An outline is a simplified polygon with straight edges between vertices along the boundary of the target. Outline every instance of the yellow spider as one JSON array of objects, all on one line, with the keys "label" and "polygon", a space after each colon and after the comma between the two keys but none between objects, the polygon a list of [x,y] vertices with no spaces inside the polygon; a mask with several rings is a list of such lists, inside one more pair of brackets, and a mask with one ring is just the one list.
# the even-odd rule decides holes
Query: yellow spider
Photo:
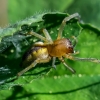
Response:
[{"label": "yellow spider", "polygon": [[[52,58],[53,62],[52,60],[52,66],[55,67],[55,61],[57,57],[64,65],[65,66],[72,72],[75,73],[75,70],[68,66],[64,60],[64,58],[65,58],[73,60],[88,61],[94,62],[96,63],[100,63],[100,60],[93,58],[83,58],[73,57],[73,54],[77,54],[77,52],[74,52],[74,47],[76,43],[76,41],[74,45],[72,45],[72,44],[70,40],[71,39],[66,38],[62,38],[62,34],[64,27],[65,26],[67,21],[71,20],[72,18],[79,17],[78,13],[74,13],[76,14],[73,14],[69,16],[64,18],[59,28],[57,39],[53,41],[48,32],[46,29],[43,29],[43,32],[45,37],[42,36],[35,32],[31,31],[30,34],[44,41],[45,42],[36,42],[28,52],[26,53],[25,54],[23,62],[32,62],[29,66],[24,69],[17,74],[17,77],[21,76],[21,75],[30,69],[34,67],[39,63],[46,63],[50,61]],[[73,38],[76,40],[76,39],[74,36]]]}]

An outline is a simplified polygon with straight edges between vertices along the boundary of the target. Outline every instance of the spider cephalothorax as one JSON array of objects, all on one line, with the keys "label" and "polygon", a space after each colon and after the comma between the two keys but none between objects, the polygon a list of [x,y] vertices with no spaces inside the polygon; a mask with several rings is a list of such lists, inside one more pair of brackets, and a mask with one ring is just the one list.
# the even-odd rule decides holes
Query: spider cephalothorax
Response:
[{"label": "spider cephalothorax", "polygon": [[73,53],[73,45],[72,45],[70,40],[66,38],[62,38],[64,39],[59,39],[54,41],[53,44],[52,44],[47,47],[48,51],[48,52],[50,56],[61,57],[67,54],[72,53]]},{"label": "spider cephalothorax", "polygon": [[[74,73],[75,71],[75,70],[68,66],[64,60],[64,57],[68,59],[74,60],[89,61],[99,63],[100,61],[100,60],[98,60],[94,58],[81,58],[75,57],[72,55],[77,53],[78,52],[74,52],[74,47],[76,43],[72,45],[71,41],[67,38],[62,38],[62,34],[64,27],[66,24],[66,22],[75,17],[76,17],[80,16],[76,13],[74,14],[64,18],[64,20],[63,20],[59,29],[57,38],[56,40],[52,40],[52,39],[49,34],[47,30],[45,29],[43,29],[43,34],[44,32],[45,37],[42,36],[35,32],[31,31],[30,34],[37,37],[38,38],[44,41],[45,42],[39,42],[35,43],[29,51],[28,50],[26,54],[25,52],[25,55],[23,59],[23,62],[21,63],[25,63],[24,64],[28,62],[31,62],[31,64],[28,64],[30,65],[17,74],[17,76],[20,76],[27,71],[33,67],[37,66],[35,65],[39,63],[44,63],[48,62],[52,59],[53,59],[52,66],[55,67],[55,61],[57,57],[68,69]],[[76,42],[76,38],[74,36],[74,38]]]}]

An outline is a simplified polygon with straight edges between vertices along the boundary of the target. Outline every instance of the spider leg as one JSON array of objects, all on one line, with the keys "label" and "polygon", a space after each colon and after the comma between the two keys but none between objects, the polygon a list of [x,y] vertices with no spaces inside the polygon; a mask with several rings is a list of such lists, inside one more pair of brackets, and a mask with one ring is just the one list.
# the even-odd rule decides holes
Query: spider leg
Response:
[{"label": "spider leg", "polygon": [[33,35],[38,38],[44,41],[48,44],[54,43],[53,42],[53,41],[50,36],[47,30],[45,29],[43,29],[43,32],[45,36],[44,38],[43,36],[38,34],[38,33],[31,31],[29,34]]},{"label": "spider leg", "polygon": [[46,42],[49,41],[44,37],[35,32],[31,31],[29,34],[34,36]]},{"label": "spider leg", "polygon": [[53,57],[52,60],[52,67],[56,69],[55,60],[56,62],[56,57]]},{"label": "spider leg", "polygon": [[32,64],[21,71],[17,74],[17,77],[21,76],[23,74],[29,70],[34,67],[39,63],[45,63],[50,61],[51,59],[51,57],[46,58],[48,59],[36,59]]},{"label": "spider leg", "polygon": [[[43,29],[43,32],[46,38],[48,39],[50,45],[51,44],[53,43],[53,41],[51,37],[46,29]],[[56,68],[55,61],[56,61],[56,57],[52,57],[52,67]]]},{"label": "spider leg", "polygon": [[72,56],[79,54],[79,51],[74,51],[74,53],[68,54]]},{"label": "spider leg", "polygon": [[86,61],[97,63],[100,63],[100,60],[95,58],[84,58],[74,57],[70,55],[65,55],[66,58],[73,60]]},{"label": "spider leg", "polygon": [[61,39],[62,37],[62,33],[67,21],[68,21],[76,17],[78,17],[79,20],[80,17],[78,13],[75,13],[67,17],[65,17],[61,24],[58,32],[58,36],[57,39]]},{"label": "spider leg", "polygon": [[50,43],[48,44],[53,43],[53,41],[51,37],[46,29],[43,29],[43,32],[46,38],[49,42]]},{"label": "spider leg", "polygon": [[62,57],[57,58],[63,63],[65,67],[69,69],[72,73],[73,73],[77,72],[72,68],[68,66]]},{"label": "spider leg", "polygon": [[71,37],[75,40],[74,41],[73,47],[75,47],[78,41],[77,40],[75,36],[73,36]]}]

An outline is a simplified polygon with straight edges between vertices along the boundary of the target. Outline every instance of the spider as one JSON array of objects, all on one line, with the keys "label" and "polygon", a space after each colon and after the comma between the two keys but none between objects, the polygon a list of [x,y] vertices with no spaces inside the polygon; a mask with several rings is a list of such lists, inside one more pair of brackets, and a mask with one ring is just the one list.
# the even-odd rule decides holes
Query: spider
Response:
[{"label": "spider", "polygon": [[75,39],[75,43],[73,45],[72,42],[71,43],[70,39],[66,38],[62,38],[62,34],[64,27],[66,24],[66,22],[76,17],[78,17],[79,19],[79,17],[78,13],[74,13],[76,14],[73,14],[69,16],[64,18],[59,28],[57,39],[53,41],[49,34],[47,30],[45,29],[42,30],[44,34],[44,36],[41,35],[33,31],[30,32],[30,34],[40,39],[45,42],[36,42],[28,52],[26,53],[25,54],[23,62],[31,62],[31,64],[27,67],[18,73],[17,76],[18,77],[20,76],[30,69],[34,67],[39,63],[46,63],[50,61],[51,59],[52,61],[52,67],[55,67],[55,62],[57,57],[63,64],[65,66],[73,73],[75,73],[75,70],[67,65],[67,64],[64,59],[65,58],[73,60],[88,61],[98,63],[100,63],[100,60],[93,58],[84,58],[74,57],[73,54],[77,54],[79,52],[74,52],[74,46],[76,45],[77,41],[75,37],[72,37]]}]

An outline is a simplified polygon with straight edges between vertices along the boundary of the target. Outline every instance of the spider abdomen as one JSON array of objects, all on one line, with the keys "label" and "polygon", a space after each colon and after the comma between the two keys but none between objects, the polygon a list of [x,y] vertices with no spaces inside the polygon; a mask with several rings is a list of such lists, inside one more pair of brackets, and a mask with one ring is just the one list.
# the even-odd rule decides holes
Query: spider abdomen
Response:
[{"label": "spider abdomen", "polygon": [[48,52],[47,48],[43,47],[37,47],[33,46],[28,52],[27,51],[23,57],[23,59],[22,66],[26,66],[32,62],[33,62],[37,59],[47,59],[49,55]]},{"label": "spider abdomen", "polygon": [[73,53],[73,46],[70,40],[65,38],[63,39],[55,40],[53,44],[48,46],[48,52],[50,56],[60,57],[66,55],[64,54]]}]

